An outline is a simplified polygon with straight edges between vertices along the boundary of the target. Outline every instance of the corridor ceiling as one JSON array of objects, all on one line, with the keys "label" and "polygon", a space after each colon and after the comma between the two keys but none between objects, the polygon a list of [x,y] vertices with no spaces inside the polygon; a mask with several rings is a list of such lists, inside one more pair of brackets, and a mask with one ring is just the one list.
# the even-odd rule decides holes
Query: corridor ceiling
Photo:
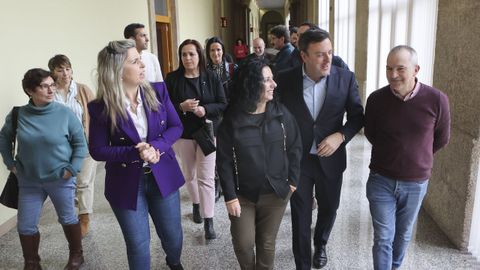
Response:
[{"label": "corridor ceiling", "polygon": [[283,8],[285,4],[285,0],[256,0],[257,6],[262,9],[272,9]]}]

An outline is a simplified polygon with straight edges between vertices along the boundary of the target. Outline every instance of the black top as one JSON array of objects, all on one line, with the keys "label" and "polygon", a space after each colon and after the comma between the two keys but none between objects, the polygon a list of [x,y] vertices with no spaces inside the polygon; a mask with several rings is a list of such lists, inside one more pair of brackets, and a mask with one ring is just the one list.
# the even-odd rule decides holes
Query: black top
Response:
[{"label": "black top", "polygon": [[[250,118],[251,123],[255,126],[258,126],[260,129],[263,125],[265,120],[265,114],[267,113],[260,113],[258,114],[252,114],[245,116],[249,118]],[[270,183],[267,178],[263,178],[263,184],[261,187],[260,194],[266,194],[273,193],[274,191],[271,184]],[[269,138],[265,138],[263,139],[267,139]]]},{"label": "black top", "polygon": [[297,186],[300,175],[300,160],[302,152],[300,133],[295,120],[285,107],[278,103],[272,101],[267,103],[265,114],[253,115],[234,107],[230,108],[226,114],[219,128],[217,140],[217,154],[216,163],[226,202],[235,199],[239,195],[253,202],[257,202],[259,195],[273,192],[279,197],[285,199],[290,191],[289,185]]},{"label": "black top", "polygon": [[183,113],[180,108],[180,104],[187,99],[194,98],[199,99],[199,105],[204,107],[206,112],[206,118],[213,121],[215,135],[219,122],[219,120],[227,104],[224,90],[218,76],[211,71],[208,70],[200,73],[199,78],[185,78],[183,71],[177,70],[168,74],[165,80],[170,97],[171,100],[182,122],[183,128],[182,138],[187,139],[192,139],[192,134],[202,126],[202,118],[197,117],[194,113],[190,112]]},{"label": "black top", "polygon": [[186,98],[187,99],[196,99],[200,100],[201,96],[200,98],[197,93],[201,93],[200,90],[199,77],[195,77],[197,78],[186,78],[185,88],[184,91]]}]

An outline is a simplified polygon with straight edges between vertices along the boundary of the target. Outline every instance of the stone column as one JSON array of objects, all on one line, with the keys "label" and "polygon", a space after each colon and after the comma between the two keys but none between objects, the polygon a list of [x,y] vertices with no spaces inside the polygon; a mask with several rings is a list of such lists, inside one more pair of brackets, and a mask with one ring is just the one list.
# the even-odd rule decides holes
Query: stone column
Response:
[{"label": "stone column", "polygon": [[355,39],[355,76],[359,86],[359,94],[361,98],[364,106],[366,102],[366,91],[367,69],[368,45],[368,31],[369,9],[369,0],[357,0],[356,8]]},{"label": "stone column", "polygon": [[452,120],[451,139],[449,145],[436,154],[433,173],[429,186],[429,191],[424,204],[424,208],[455,245],[462,250],[466,250],[470,234],[474,197],[480,154],[480,145],[479,141],[480,133],[480,76],[477,72],[477,67],[480,62],[480,54],[479,50],[480,40],[480,0],[439,0],[434,69],[433,86],[445,92],[449,96]]}]

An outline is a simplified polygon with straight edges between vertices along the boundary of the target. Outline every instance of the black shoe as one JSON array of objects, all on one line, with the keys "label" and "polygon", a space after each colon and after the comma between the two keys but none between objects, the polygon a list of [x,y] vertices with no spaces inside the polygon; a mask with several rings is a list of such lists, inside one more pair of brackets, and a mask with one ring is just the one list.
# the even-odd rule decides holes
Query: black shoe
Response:
[{"label": "black shoe", "polygon": [[203,222],[203,220],[200,214],[199,207],[201,205],[193,203],[193,220],[194,222],[199,224]]},{"label": "black shoe", "polygon": [[327,263],[326,245],[322,245],[320,246],[315,246],[315,249],[313,257],[312,264],[313,268],[318,269],[324,268]]},{"label": "black shoe", "polygon": [[215,239],[216,237],[216,235],[213,224],[213,218],[205,218],[204,228],[205,232],[205,238],[208,240]]},{"label": "black shoe", "polygon": [[172,265],[168,264],[169,268],[172,270],[184,270],[184,269],[181,263],[180,263],[176,265]]}]

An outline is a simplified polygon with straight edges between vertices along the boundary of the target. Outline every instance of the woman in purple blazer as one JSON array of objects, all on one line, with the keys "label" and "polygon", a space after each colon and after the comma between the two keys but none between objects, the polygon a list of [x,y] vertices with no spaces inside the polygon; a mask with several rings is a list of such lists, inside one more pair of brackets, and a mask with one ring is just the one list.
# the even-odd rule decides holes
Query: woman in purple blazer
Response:
[{"label": "woman in purple blazer", "polygon": [[171,146],[181,136],[183,128],[179,118],[169,98],[168,93],[163,82],[150,85],[145,81],[145,67],[135,47],[135,43],[131,40],[111,41],[98,55],[98,87],[97,98],[88,105],[91,118],[89,140],[89,149],[92,157],[99,161],[106,161],[105,194],[120,225],[126,243],[129,269],[150,269],[150,240],[149,213],[152,219],[166,255],[166,263],[172,269],[183,269],[180,259],[183,239],[180,211],[179,189],[185,182]]}]

